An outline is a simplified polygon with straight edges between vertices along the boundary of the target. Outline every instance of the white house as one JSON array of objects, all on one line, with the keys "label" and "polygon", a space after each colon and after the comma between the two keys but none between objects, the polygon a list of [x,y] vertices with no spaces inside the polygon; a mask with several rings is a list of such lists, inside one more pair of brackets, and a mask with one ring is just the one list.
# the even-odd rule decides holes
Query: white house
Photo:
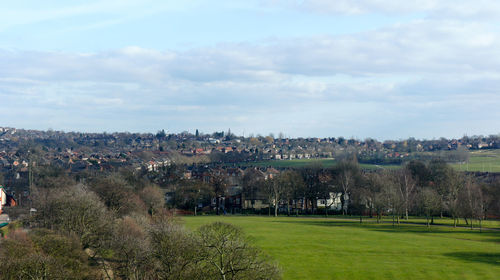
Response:
[{"label": "white house", "polygon": [[[330,199],[320,198],[317,201],[317,207],[329,207],[330,210],[335,210],[339,211],[342,210],[341,195],[343,193],[330,192]],[[344,206],[347,207],[347,205]]]},{"label": "white house", "polygon": [[7,196],[4,190],[3,186],[0,185],[0,213],[2,213],[2,209],[7,203]]}]

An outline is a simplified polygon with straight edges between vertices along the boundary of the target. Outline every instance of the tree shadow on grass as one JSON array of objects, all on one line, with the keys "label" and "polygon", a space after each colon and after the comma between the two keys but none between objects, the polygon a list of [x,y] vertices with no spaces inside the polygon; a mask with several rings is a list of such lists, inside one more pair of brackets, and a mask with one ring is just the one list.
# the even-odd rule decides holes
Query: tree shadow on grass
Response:
[{"label": "tree shadow on grass", "polygon": [[465,235],[474,234],[479,234],[485,237],[493,237],[493,238],[478,240],[477,241],[500,243],[500,233],[496,231],[484,231],[481,233],[476,229],[473,231],[463,228],[458,228],[434,226],[428,229],[425,225],[413,224],[396,224],[392,225],[392,223],[375,223],[371,222],[367,223],[360,223],[354,220],[350,221],[345,220],[341,221],[337,220],[322,220],[318,221],[312,220],[307,221],[303,220],[292,221],[289,220],[285,221],[274,221],[272,222],[280,223],[297,224],[313,226],[336,227],[346,227],[361,228],[374,231],[389,233],[412,234],[467,234]]},{"label": "tree shadow on grass", "polygon": [[334,221],[336,220],[328,221],[313,221],[315,220],[307,221],[301,220],[293,221],[287,220],[289,221],[274,221],[272,222],[278,223],[297,224],[315,226],[339,227],[353,227],[358,226],[361,224],[359,222],[351,221]]},{"label": "tree shadow on grass", "polygon": [[445,256],[470,262],[476,262],[490,264],[500,266],[500,253],[493,253],[471,252],[451,252],[453,253],[448,253],[442,254]]},{"label": "tree shadow on grass", "polygon": [[490,239],[484,240],[490,242],[500,243],[500,238],[494,238]]},{"label": "tree shadow on grass", "polygon": [[408,225],[403,224],[397,225],[396,223],[393,227],[391,223],[361,223],[358,221],[340,221],[336,220],[326,221],[316,221],[312,220],[310,221],[299,220],[295,221],[272,221],[276,223],[281,223],[296,224],[312,226],[333,227],[346,227],[359,228],[377,231],[383,232],[410,233],[424,233],[433,232],[422,226]]}]

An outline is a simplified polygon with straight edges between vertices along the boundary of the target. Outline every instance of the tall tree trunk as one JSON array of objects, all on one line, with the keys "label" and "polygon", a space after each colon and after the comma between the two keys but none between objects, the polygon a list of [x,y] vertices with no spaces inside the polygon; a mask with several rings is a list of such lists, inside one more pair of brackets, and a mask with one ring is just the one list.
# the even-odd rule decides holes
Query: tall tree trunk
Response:
[{"label": "tall tree trunk", "polygon": [[269,196],[268,210],[268,214],[269,218],[271,215],[271,202],[272,198],[270,197]]},{"label": "tall tree trunk", "polygon": [[342,214],[345,215],[346,215],[345,202],[345,195],[343,194],[341,194],[341,200]]},{"label": "tall tree trunk", "polygon": [[287,216],[290,216],[290,200],[287,200]]},{"label": "tall tree trunk", "polygon": [[275,210],[274,208],[275,212],[274,210],[274,216],[277,217],[278,215],[278,208],[279,204],[278,201],[275,201]]},{"label": "tall tree trunk", "polygon": [[299,210],[298,203],[299,203],[298,199],[295,199],[295,216],[298,217],[299,215]]},{"label": "tall tree trunk", "polygon": [[220,199],[221,198],[217,197],[216,202],[216,215],[220,215],[219,211],[220,209],[219,210],[220,206]]}]

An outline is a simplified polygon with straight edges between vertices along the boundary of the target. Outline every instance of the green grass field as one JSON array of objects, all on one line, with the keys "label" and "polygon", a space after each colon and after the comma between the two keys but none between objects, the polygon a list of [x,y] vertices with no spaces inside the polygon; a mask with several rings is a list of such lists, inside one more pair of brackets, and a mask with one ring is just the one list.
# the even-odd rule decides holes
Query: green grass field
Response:
[{"label": "green grass field", "polygon": [[[471,151],[469,161],[468,163],[452,163],[451,165],[459,171],[469,171],[492,172],[500,172],[500,150],[480,150],[478,151]],[[267,167],[269,166],[277,168],[296,168],[305,167],[309,165],[320,165],[327,168],[335,165],[336,163],[335,159],[327,158],[322,159],[305,159],[283,160],[274,160],[244,163],[240,164],[243,166],[248,166]],[[364,164],[360,164],[361,168],[366,169],[396,169],[402,167],[399,165],[386,165]]]},{"label": "green grass field", "polygon": [[[319,159],[305,159],[283,160],[277,160],[263,161],[247,163],[241,164],[244,166],[248,166],[267,167],[269,166],[277,168],[298,168],[315,165],[320,165],[326,168],[334,166],[336,163],[335,159],[329,158],[323,158]],[[389,169],[400,168],[400,165],[384,165],[364,164],[360,164],[361,168],[366,169]]]},{"label": "green grass field", "polygon": [[[483,220],[481,225],[485,228],[495,229],[500,230],[500,220]],[[437,225],[454,226],[454,221],[450,218],[444,218],[434,217],[434,224]],[[404,223],[419,224],[426,224],[426,219],[418,217],[410,217],[409,221],[402,220],[400,221]],[[468,228],[470,224],[466,224],[465,219],[459,219],[457,225],[459,227]],[[476,230],[479,226],[479,222],[477,220],[473,220],[473,226]],[[387,216],[381,219],[386,222],[392,222],[392,218]],[[373,219],[366,219],[369,220],[375,220]]]},{"label": "green grass field", "polygon": [[[500,231],[483,231],[444,227],[433,226],[430,231],[423,225],[402,225],[394,227],[389,223],[378,224],[371,222],[360,224],[357,220],[340,219],[280,217],[276,218],[248,216],[231,217],[199,216],[182,218],[188,228],[195,229],[203,224],[218,221],[222,221],[234,224],[243,228],[244,232],[254,240],[255,244],[277,260],[283,270],[284,279],[500,279]],[[498,226],[498,221],[492,225]]]},{"label": "green grass field", "polygon": [[479,151],[474,151],[470,152],[470,157],[468,163],[460,164],[452,164],[457,170],[464,171],[469,171],[492,172],[500,172],[500,150],[481,150]]}]

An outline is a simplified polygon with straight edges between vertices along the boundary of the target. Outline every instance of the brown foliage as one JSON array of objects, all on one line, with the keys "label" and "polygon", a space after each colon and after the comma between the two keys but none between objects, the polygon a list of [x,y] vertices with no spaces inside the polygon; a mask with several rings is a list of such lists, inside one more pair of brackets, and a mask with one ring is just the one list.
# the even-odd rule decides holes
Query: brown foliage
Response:
[{"label": "brown foliage", "polygon": [[98,272],[89,266],[88,258],[82,250],[77,238],[61,235],[48,230],[38,231],[34,231],[28,234],[20,229],[10,233],[8,238],[0,242],[0,267],[2,279],[95,279],[99,277]]}]

